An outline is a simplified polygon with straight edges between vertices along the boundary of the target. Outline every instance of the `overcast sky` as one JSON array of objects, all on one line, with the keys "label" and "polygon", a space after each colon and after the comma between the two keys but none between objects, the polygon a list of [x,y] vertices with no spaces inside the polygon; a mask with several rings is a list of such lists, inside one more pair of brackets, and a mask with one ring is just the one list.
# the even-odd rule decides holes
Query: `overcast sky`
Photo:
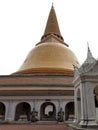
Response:
[{"label": "overcast sky", "polygon": [[21,65],[24,61],[26,57],[29,52],[35,45],[35,44],[39,42],[42,35],[43,35],[47,20],[51,8],[52,2],[53,2],[56,13],[58,20],[61,33],[64,38],[64,41],[68,44],[69,44],[70,49],[75,53],[80,63],[81,64],[82,64],[86,57],[87,53],[87,40],[89,43],[89,45],[93,55],[96,58],[98,58],[98,0],[0,0],[0,74],[3,75],[12,73],[18,70]]}]

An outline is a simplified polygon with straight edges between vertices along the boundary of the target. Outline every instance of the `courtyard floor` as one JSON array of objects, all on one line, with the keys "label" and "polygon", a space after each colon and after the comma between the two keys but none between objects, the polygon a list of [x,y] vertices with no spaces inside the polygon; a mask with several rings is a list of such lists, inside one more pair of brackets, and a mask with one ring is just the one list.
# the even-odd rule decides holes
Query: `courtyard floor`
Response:
[{"label": "courtyard floor", "polygon": [[0,124],[0,130],[68,130],[66,124]]}]

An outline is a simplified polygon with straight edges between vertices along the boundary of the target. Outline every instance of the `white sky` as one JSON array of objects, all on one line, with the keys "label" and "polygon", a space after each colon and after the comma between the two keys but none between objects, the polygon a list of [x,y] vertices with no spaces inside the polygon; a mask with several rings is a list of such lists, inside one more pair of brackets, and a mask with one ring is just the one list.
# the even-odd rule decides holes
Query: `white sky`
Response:
[{"label": "white sky", "polygon": [[24,61],[26,57],[29,52],[34,46],[35,44],[39,42],[42,35],[43,35],[46,23],[50,10],[53,1],[54,7],[56,12],[59,24],[62,36],[64,37],[65,42],[69,44],[70,49],[75,53],[80,63],[82,64],[86,57],[87,53],[87,42],[88,40],[93,56],[98,59],[98,5],[98,0],[0,0],[0,74],[3,75],[12,73],[18,70],[21,65]]}]

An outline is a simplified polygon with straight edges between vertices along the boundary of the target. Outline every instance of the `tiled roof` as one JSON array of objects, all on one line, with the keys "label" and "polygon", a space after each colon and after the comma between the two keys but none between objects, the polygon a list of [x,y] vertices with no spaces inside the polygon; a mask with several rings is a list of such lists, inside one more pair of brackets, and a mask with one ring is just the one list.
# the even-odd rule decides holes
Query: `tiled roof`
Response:
[{"label": "tiled roof", "polygon": [[68,130],[66,125],[64,124],[1,124],[0,126],[0,130]]}]

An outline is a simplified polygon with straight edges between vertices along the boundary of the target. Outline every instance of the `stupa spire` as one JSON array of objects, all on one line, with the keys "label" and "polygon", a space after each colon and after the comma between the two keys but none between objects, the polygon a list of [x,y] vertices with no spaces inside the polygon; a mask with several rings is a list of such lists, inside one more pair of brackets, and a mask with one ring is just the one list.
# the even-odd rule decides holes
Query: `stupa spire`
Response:
[{"label": "stupa spire", "polygon": [[87,59],[86,57],[85,63],[92,63],[96,60],[95,59],[92,54],[89,46],[89,43],[87,41],[88,50],[87,55]]},{"label": "stupa spire", "polygon": [[87,57],[86,59],[79,69],[79,73],[81,74],[84,73],[89,72],[89,71],[96,62],[96,60],[93,56],[90,49],[89,44],[87,41],[88,48]]},{"label": "stupa spire", "polygon": [[61,34],[58,23],[56,15],[53,4],[52,2],[52,5],[48,18],[46,26],[44,33],[44,34],[41,39],[42,40],[48,36],[50,35],[54,35],[60,39],[61,40],[63,40],[63,36],[62,38]]},{"label": "stupa spire", "polygon": [[55,7],[53,5],[53,1],[52,3],[52,7]]}]

